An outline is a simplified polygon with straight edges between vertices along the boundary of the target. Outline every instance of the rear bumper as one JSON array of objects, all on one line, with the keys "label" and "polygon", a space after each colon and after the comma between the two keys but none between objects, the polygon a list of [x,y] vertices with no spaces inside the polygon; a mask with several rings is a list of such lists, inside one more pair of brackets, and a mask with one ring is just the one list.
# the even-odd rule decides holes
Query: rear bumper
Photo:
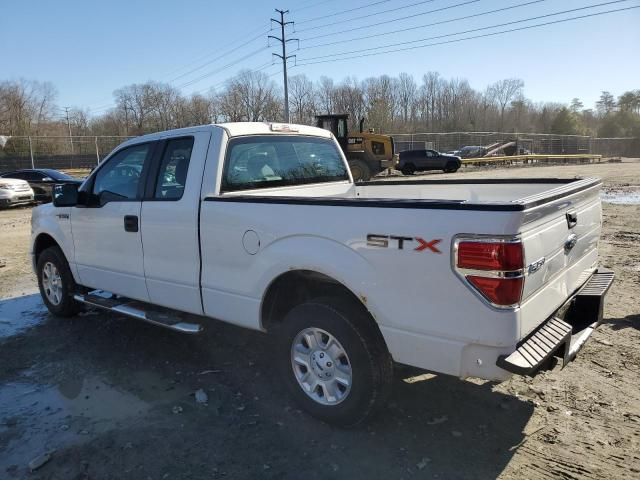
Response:
[{"label": "rear bumper", "polygon": [[572,361],[594,331],[602,323],[604,302],[605,297],[614,279],[614,272],[600,267],[590,278],[578,292],[573,296],[553,315],[524,339],[516,345],[516,349],[512,353],[500,355],[496,362],[497,366],[509,372],[521,375],[533,375],[546,366],[553,357],[562,357],[564,366]]}]

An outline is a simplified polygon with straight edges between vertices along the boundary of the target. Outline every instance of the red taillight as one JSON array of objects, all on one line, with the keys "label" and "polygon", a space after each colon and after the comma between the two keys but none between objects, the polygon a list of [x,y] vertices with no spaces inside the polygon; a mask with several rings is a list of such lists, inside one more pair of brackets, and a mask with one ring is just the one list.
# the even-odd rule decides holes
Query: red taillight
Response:
[{"label": "red taillight", "polygon": [[485,242],[463,241],[458,244],[457,268],[461,268],[481,270],[510,271],[522,269],[524,265],[522,243],[497,243]]},{"label": "red taillight", "polygon": [[473,285],[493,304],[503,306],[509,306],[518,304],[521,298],[523,283],[523,278],[494,278],[474,276],[467,276],[468,281]]},{"label": "red taillight", "polygon": [[507,307],[518,305],[521,301],[524,282],[524,254],[522,242],[512,241],[507,242],[488,239],[486,240],[464,240],[457,243],[455,265],[461,275],[493,305],[501,307]]}]

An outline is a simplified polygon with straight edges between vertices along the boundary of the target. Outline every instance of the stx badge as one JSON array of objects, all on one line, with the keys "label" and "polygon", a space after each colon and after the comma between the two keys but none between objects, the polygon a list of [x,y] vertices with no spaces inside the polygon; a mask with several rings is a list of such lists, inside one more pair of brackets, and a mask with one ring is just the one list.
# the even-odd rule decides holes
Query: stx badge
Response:
[{"label": "stx badge", "polygon": [[395,246],[400,250],[404,250],[405,243],[414,242],[418,244],[417,246],[412,245],[408,246],[415,251],[429,251],[433,253],[443,253],[436,247],[443,239],[433,239],[428,241],[418,237],[408,237],[389,235],[367,234],[367,245],[372,247],[391,248]]}]

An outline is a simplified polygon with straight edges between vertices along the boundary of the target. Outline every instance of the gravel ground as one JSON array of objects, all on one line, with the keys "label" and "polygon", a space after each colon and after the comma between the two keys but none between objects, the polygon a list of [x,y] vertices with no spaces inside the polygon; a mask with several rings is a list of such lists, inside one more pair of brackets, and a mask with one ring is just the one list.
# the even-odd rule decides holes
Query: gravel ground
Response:
[{"label": "gravel ground", "polygon": [[[576,359],[565,369],[546,372],[532,379],[517,377],[500,384],[432,375],[398,366],[393,396],[387,409],[367,426],[351,430],[339,430],[320,423],[297,410],[275,379],[270,360],[269,337],[213,321],[202,336],[187,337],[113,315],[88,310],[70,321],[50,316],[41,304],[27,256],[30,208],[0,210],[0,478],[83,479],[349,478],[532,479],[640,478],[640,201],[640,161],[620,163],[526,168],[465,169],[454,176],[477,177],[553,177],[596,176],[604,179],[607,202],[604,206],[604,229],[600,248],[602,265],[614,269],[617,277],[606,304],[605,320]],[[30,474],[29,463],[43,465]]]}]

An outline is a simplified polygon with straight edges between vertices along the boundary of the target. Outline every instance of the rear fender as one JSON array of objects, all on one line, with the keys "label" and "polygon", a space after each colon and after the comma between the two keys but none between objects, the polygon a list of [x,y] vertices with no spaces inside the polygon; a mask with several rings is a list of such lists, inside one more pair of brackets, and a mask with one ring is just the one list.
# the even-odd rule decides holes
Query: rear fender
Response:
[{"label": "rear fender", "polygon": [[255,291],[262,292],[262,304],[270,285],[281,275],[289,271],[300,270],[313,271],[332,278],[352,292],[363,304],[378,323],[382,322],[375,298],[375,292],[378,284],[374,270],[367,260],[354,250],[343,244],[328,238],[303,235],[296,235],[279,239],[268,245],[260,252],[262,276],[258,277]]}]

